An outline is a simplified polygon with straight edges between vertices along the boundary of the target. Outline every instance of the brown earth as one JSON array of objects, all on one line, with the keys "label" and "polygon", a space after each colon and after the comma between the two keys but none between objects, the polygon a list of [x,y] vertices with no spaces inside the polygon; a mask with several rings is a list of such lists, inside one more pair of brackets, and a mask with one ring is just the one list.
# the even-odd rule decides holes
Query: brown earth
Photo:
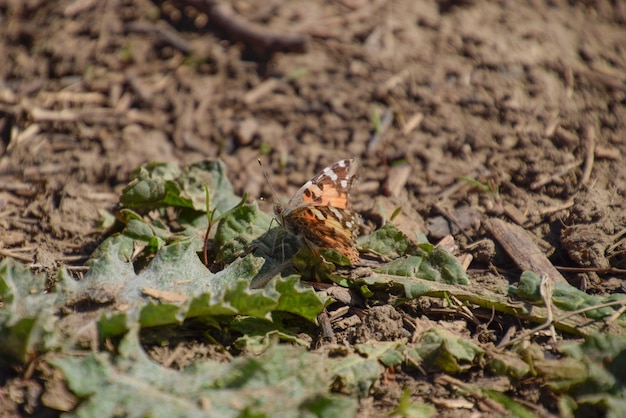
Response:
[{"label": "brown earth", "polygon": [[[150,161],[194,162],[206,158],[223,158],[236,191],[256,199],[270,194],[255,160],[260,157],[280,191],[289,196],[317,170],[341,158],[357,157],[363,169],[353,197],[369,229],[383,221],[371,211],[375,196],[387,196],[390,212],[400,205],[413,230],[421,224],[433,243],[452,231],[462,250],[476,257],[468,272],[474,282],[514,279],[520,275],[483,226],[486,219],[498,217],[523,226],[537,238],[555,266],[571,268],[563,273],[570,282],[593,293],[624,292],[626,261],[626,3],[619,1],[453,1],[373,0],[234,2],[235,19],[212,6],[208,17],[180,1],[98,0],[0,0],[0,257],[14,257],[52,277],[61,265],[80,275],[84,263],[103,237],[102,213],[113,211],[122,189],[139,163]],[[411,387],[414,400],[431,400],[448,416],[459,413],[445,401],[451,391],[439,380],[401,373],[378,385],[361,404],[361,415],[371,416],[392,410],[405,387]],[[1,409],[14,416],[34,411],[46,417],[55,413],[40,406],[42,388],[30,369],[2,381]],[[367,338],[389,340],[406,334],[401,315],[389,305],[372,310],[343,337],[348,344]],[[555,411],[554,401],[544,399],[539,387],[521,387],[516,397],[543,414]],[[214,351],[193,343],[180,351],[178,366]],[[426,308],[416,304],[404,309],[420,316]],[[484,385],[498,389],[501,381],[492,379]],[[465,377],[477,383],[485,376],[469,375]],[[235,22],[253,33],[236,30]],[[460,176],[477,180],[482,188]]]}]

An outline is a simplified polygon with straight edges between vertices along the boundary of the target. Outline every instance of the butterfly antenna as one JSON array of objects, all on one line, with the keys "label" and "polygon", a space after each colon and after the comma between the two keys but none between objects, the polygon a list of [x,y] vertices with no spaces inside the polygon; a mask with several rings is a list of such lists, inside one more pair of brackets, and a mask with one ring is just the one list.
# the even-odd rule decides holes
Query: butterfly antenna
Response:
[{"label": "butterfly antenna", "polygon": [[264,168],[262,163],[260,159],[257,159],[258,162],[260,166],[264,177],[267,183],[271,190],[272,196],[272,202],[276,204],[276,199],[277,193],[273,185],[270,180],[268,175]]},{"label": "butterfly antenna", "polygon": [[[264,168],[262,163],[260,159],[257,159],[262,171],[264,177],[267,183],[271,190],[272,196],[272,202],[276,205],[276,199],[277,193],[273,185],[270,180],[268,175]],[[284,240],[281,244],[282,255],[283,263],[285,259],[285,247]],[[274,236],[273,239],[273,243],[272,245],[275,249],[278,237]],[[273,217],[270,224],[268,231],[272,228],[272,224],[275,220],[278,224],[276,217]]]}]

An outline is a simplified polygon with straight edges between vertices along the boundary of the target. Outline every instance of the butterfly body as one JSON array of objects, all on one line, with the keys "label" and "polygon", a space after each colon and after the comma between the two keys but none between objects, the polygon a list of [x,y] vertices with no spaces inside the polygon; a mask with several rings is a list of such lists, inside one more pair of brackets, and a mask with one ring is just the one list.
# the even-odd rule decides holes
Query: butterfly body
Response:
[{"label": "butterfly body", "polygon": [[346,159],[337,162],[327,167],[302,186],[289,201],[286,205],[275,203],[274,210],[280,224],[284,226],[289,232],[302,237],[307,244],[314,249],[333,249],[348,258],[353,265],[359,263],[359,255],[356,245],[360,224],[359,215],[351,209],[350,190],[356,177],[356,168],[352,159]]}]

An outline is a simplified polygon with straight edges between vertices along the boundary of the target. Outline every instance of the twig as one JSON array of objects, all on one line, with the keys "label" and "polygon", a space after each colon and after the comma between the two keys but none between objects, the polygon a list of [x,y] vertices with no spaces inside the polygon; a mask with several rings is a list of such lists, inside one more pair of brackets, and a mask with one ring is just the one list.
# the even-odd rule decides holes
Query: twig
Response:
[{"label": "twig", "polygon": [[63,12],[64,16],[68,18],[72,18],[81,13],[92,8],[92,7],[96,5],[97,0],[79,0],[72,3],[65,8]]},{"label": "twig", "polygon": [[281,83],[280,79],[273,78],[269,78],[253,88],[244,95],[243,102],[248,105],[250,105],[258,101],[262,97],[271,92],[278,87]]},{"label": "twig", "polygon": [[466,392],[470,395],[490,408],[494,412],[499,415],[504,416],[507,412],[503,405],[500,404],[483,394],[480,388],[466,383],[448,375],[443,375],[436,377],[435,382],[442,384],[447,384],[458,388]]},{"label": "twig", "polygon": [[594,69],[590,70],[583,70],[585,69],[576,71],[578,75],[582,76],[588,79],[592,82],[600,84],[607,88],[619,91],[626,92],[626,83],[619,79],[611,75],[600,72]]},{"label": "twig", "polygon": [[626,312],[626,304],[624,304],[620,309],[616,310],[616,311],[610,318],[606,320],[606,323],[609,324],[615,321],[625,312]]},{"label": "twig", "polygon": [[329,316],[325,308],[318,316],[318,321],[320,322],[322,333],[322,337],[324,340],[333,344],[336,344],[336,338],[333,331]]},{"label": "twig", "polygon": [[412,132],[415,128],[419,127],[424,118],[424,114],[420,112],[418,112],[409,118],[406,122],[402,127],[402,132],[405,136]]},{"label": "twig", "polygon": [[253,48],[267,53],[282,52],[304,53],[307,49],[308,39],[307,35],[292,33],[280,33],[273,31],[267,29],[254,23],[247,21],[238,15],[229,7],[222,2],[214,0],[180,0],[184,3],[190,5],[207,14],[211,22],[224,31],[234,39],[242,42]]},{"label": "twig", "polygon": [[457,298],[453,295],[450,295],[450,300],[457,305],[457,311],[463,316],[464,316],[475,325],[478,326],[482,325],[481,321],[477,318],[471,310]]},{"label": "twig", "polygon": [[98,92],[85,92],[63,91],[53,92],[47,91],[39,92],[39,97],[43,99],[47,106],[49,106],[53,103],[64,103],[66,102],[78,104],[89,104],[102,105],[106,103],[107,99],[104,95]]},{"label": "twig", "polygon": [[575,161],[571,163],[561,167],[555,172],[546,176],[542,176],[533,182],[530,186],[530,190],[535,190],[547,184],[552,182],[557,179],[560,178],[569,172],[577,168],[583,161]]},{"label": "twig", "polygon": [[581,178],[580,184],[584,186],[588,184],[591,174],[594,161],[594,153],[596,141],[593,127],[589,125],[586,129],[584,140],[585,140],[585,157],[583,165],[583,174]]},{"label": "twig", "polygon": [[595,158],[599,159],[620,160],[621,156],[620,150],[616,148],[608,147],[597,145],[594,152]]},{"label": "twig", "polygon": [[556,126],[554,133],[554,137],[561,143],[567,146],[576,146],[580,142],[579,137],[575,134],[571,132],[560,126]]},{"label": "twig", "polygon": [[87,271],[92,267],[88,266],[81,266],[65,265],[64,268],[70,271]]},{"label": "twig", "polygon": [[600,274],[626,274],[626,269],[621,269],[612,267],[608,268],[586,267],[564,267],[556,266],[556,269],[560,271],[566,272],[581,273],[592,272]]},{"label": "twig", "polygon": [[462,234],[468,239],[468,242],[473,242],[472,238],[471,238],[460,224],[460,223],[456,217],[443,208],[443,206],[436,202],[433,206],[440,214],[446,218],[457,227]]},{"label": "twig", "polygon": [[542,216],[543,216],[558,212],[569,208],[573,206],[575,202],[574,202],[573,198],[569,200],[564,202],[560,204],[549,206],[542,209],[537,213]]},{"label": "twig", "polygon": [[194,50],[191,44],[180,36],[179,34],[170,28],[159,25],[155,25],[144,22],[132,22],[127,25],[128,31],[132,32],[153,34],[157,36],[162,40],[187,55],[193,54]]},{"label": "twig", "polygon": [[557,339],[555,328],[553,322],[552,297],[554,289],[554,282],[547,274],[543,273],[541,276],[540,287],[540,294],[544,302],[544,306],[546,306],[547,311],[546,324],[548,322],[553,342],[556,343]]},{"label": "twig", "polygon": [[0,256],[5,257],[9,257],[22,261],[27,262],[31,262],[31,264],[33,260],[33,256],[29,257],[10,250],[7,250],[0,248]]},{"label": "twig", "polygon": [[[626,300],[620,300],[618,301],[613,301],[597,305],[591,306],[568,312],[555,318],[549,322],[547,321],[540,325],[526,332],[514,339],[506,343],[499,345],[498,348],[504,348],[524,339],[544,329],[549,327],[555,323],[586,312],[607,307],[622,305],[622,306],[626,307]],[[613,314],[607,321],[613,321]],[[621,309],[616,312],[622,312]]]},{"label": "twig", "polygon": [[63,109],[59,111],[48,110],[36,107],[24,110],[29,111],[34,122],[65,122],[69,123],[80,122],[96,124],[100,124],[124,126],[133,123],[140,123],[148,126],[159,127],[163,123],[159,121],[159,117],[148,112],[139,111],[136,109],[131,110],[123,114],[118,113],[114,109],[106,108],[84,109]]}]

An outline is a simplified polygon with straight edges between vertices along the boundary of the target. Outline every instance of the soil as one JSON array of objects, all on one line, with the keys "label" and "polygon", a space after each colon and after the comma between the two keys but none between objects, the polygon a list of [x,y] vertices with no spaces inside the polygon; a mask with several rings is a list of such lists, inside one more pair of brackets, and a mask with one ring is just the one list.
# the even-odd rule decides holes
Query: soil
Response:
[{"label": "soil", "polygon": [[[364,232],[380,225],[397,206],[404,208],[400,222],[409,230],[421,229],[433,242],[452,232],[461,251],[475,256],[468,270],[472,282],[514,281],[520,274],[483,225],[494,216],[522,226],[538,240],[568,281],[593,293],[624,292],[626,257],[626,3],[619,1],[471,1],[381,0],[233,1],[228,15],[212,1],[208,16],[188,5],[199,1],[97,0],[1,0],[0,5],[0,209],[0,257],[16,257],[36,271],[46,271],[51,281],[61,265],[78,275],[105,234],[101,226],[104,212],[112,213],[134,169],[147,161],[172,161],[184,164],[208,158],[222,158],[237,192],[257,199],[271,195],[256,161],[260,157],[279,191],[288,197],[316,171],[341,158],[357,158],[363,169],[352,199],[367,223]],[[444,417],[472,411],[452,406],[450,389],[433,375],[413,375],[399,371],[361,402],[361,416],[373,416],[392,411],[406,386],[415,400],[427,400],[441,408]],[[33,412],[41,416],[55,416],[55,411],[41,405],[46,394],[40,379],[52,380],[53,371],[26,369],[0,382],[0,409],[10,417]],[[368,339],[388,340],[405,336],[402,317],[426,312],[423,305],[395,309],[388,305],[372,309],[338,337],[347,345]],[[514,391],[515,397],[541,414],[557,412],[554,402],[546,399],[540,387],[529,384]],[[183,340],[169,366],[183,367],[191,359],[219,354],[214,349]],[[501,380],[470,374],[459,379],[502,390]],[[152,350],[153,357],[171,358],[172,354]],[[380,199],[384,201],[390,213],[377,212]],[[454,328],[455,321],[432,318]]]}]

